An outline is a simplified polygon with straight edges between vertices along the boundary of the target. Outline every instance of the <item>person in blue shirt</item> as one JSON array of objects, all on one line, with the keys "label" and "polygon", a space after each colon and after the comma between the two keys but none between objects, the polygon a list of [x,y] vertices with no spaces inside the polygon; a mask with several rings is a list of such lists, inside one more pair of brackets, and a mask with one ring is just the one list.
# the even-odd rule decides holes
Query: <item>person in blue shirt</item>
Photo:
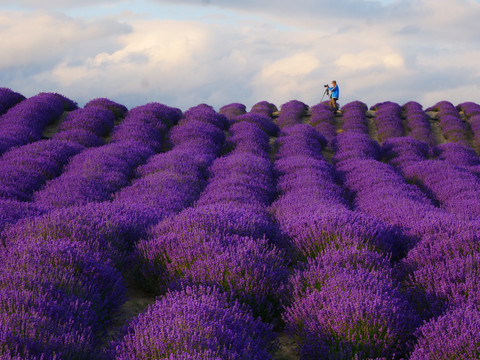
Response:
[{"label": "person in blue shirt", "polygon": [[338,109],[338,106],[337,101],[339,97],[339,88],[335,80],[333,80],[332,83],[332,87],[328,87],[328,89],[331,93],[330,97],[329,106],[333,109],[334,113],[337,113]]}]

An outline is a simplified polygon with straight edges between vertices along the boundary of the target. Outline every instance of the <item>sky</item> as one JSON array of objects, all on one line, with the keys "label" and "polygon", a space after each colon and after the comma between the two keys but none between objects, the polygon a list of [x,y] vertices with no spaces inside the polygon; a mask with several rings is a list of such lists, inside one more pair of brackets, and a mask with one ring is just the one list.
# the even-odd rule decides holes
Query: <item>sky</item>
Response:
[{"label": "sky", "polygon": [[279,107],[294,98],[311,106],[321,102],[325,85],[336,79],[340,89],[340,105],[359,100],[371,106],[384,101],[393,101],[402,105],[409,101],[417,101],[426,108],[446,99],[456,105],[465,101],[480,102],[480,0],[335,0],[298,0],[294,1],[270,0],[144,0],[140,1],[92,0],[27,0],[8,1],[0,0],[0,87],[7,87],[28,97],[44,91],[61,93],[82,106],[93,98],[106,97],[130,108],[152,102],[158,102],[185,110],[202,102],[217,108],[232,103],[243,103],[248,109],[257,102],[266,100]]}]

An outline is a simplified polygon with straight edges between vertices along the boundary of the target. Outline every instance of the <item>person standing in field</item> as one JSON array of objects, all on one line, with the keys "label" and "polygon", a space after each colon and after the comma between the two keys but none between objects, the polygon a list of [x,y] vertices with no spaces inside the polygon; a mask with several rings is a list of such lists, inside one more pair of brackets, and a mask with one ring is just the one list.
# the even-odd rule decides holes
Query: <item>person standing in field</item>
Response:
[{"label": "person standing in field", "polygon": [[337,101],[339,98],[339,88],[336,81],[334,79],[332,82],[332,87],[328,87],[328,91],[329,90],[331,95],[330,96],[329,106],[333,109],[334,113],[337,113],[338,109],[338,106]]}]

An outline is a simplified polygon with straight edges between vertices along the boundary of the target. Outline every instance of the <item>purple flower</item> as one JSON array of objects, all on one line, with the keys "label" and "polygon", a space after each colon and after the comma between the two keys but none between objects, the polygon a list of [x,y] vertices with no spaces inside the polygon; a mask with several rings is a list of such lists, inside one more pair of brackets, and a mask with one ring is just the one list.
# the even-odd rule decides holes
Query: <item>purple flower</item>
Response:
[{"label": "purple flower", "polygon": [[106,98],[96,98],[91,100],[85,104],[84,108],[95,107],[99,107],[110,110],[115,116],[116,119],[124,117],[128,110],[125,106]]},{"label": "purple flower", "polygon": [[273,113],[279,110],[277,108],[274,104],[267,102],[269,101],[262,101],[253,105],[251,109],[250,113],[254,113],[261,114],[265,115],[269,117],[272,117]]},{"label": "purple flower", "polygon": [[27,144],[34,141],[40,140],[45,127],[56,119],[60,117],[65,110],[72,110],[76,109],[76,104],[61,95],[52,93],[41,93],[37,95],[25,100],[10,108],[8,112],[1,116],[0,121],[0,154],[1,154],[12,147]]},{"label": "purple flower", "polygon": [[227,105],[223,106],[219,109],[219,113],[222,114],[226,116],[230,124],[232,124],[236,119],[239,115],[242,115],[246,113],[246,108],[244,104],[236,103],[232,103]]},{"label": "purple flower", "polygon": [[0,115],[2,115],[9,110],[9,109],[25,99],[25,97],[21,94],[14,91],[8,88],[3,87],[1,88],[0,89]]},{"label": "purple flower", "polygon": [[[346,269],[342,271],[336,271],[321,285],[319,290],[313,289],[293,303],[286,311],[283,316],[289,333],[293,335],[298,342],[302,359],[352,358],[356,356],[363,358],[399,358],[405,356],[411,346],[413,333],[419,321],[408,302],[403,296],[398,286],[390,279],[382,274],[362,269],[351,271]],[[320,272],[320,276],[325,276]]]},{"label": "purple flower", "polygon": [[271,327],[254,318],[247,309],[235,302],[229,301],[226,295],[221,293],[216,289],[200,286],[198,287],[187,287],[184,291],[170,292],[152,305],[143,313],[131,320],[126,328],[124,337],[119,341],[112,343],[110,358],[119,360],[163,358],[168,359],[193,359],[192,355],[200,355],[196,359],[263,360],[271,359],[271,353],[279,346]]},{"label": "purple flower", "polygon": [[435,359],[443,360],[452,359],[474,359],[480,356],[479,338],[480,318],[478,307],[467,306],[463,306],[458,308],[453,308],[441,316],[423,325],[418,331],[418,341],[410,357],[411,360]]},{"label": "purple flower", "polygon": [[375,111],[374,121],[376,125],[377,129],[377,135],[380,142],[382,143],[391,138],[399,137],[404,135],[404,130],[403,123],[401,117],[402,108],[398,104],[391,102],[384,102],[375,106],[376,112]]}]

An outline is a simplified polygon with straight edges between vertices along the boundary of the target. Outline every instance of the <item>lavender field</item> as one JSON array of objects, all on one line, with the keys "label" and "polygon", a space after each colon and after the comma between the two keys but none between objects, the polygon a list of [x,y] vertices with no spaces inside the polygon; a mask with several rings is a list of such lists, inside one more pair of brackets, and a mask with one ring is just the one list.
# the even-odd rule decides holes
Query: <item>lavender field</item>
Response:
[{"label": "lavender field", "polygon": [[42,93],[28,98],[10,89],[0,87],[0,277],[0,359],[166,359],[170,360],[341,359],[480,359],[480,157],[480,105],[469,102],[454,105],[446,100],[433,104],[383,102],[369,106],[358,101],[343,105],[339,114],[333,114],[324,102],[310,106],[296,99],[277,106],[264,100],[249,108],[234,102],[217,110],[205,103],[183,110],[152,102],[131,109],[106,98],[93,99],[80,108],[74,100],[55,93]]}]

